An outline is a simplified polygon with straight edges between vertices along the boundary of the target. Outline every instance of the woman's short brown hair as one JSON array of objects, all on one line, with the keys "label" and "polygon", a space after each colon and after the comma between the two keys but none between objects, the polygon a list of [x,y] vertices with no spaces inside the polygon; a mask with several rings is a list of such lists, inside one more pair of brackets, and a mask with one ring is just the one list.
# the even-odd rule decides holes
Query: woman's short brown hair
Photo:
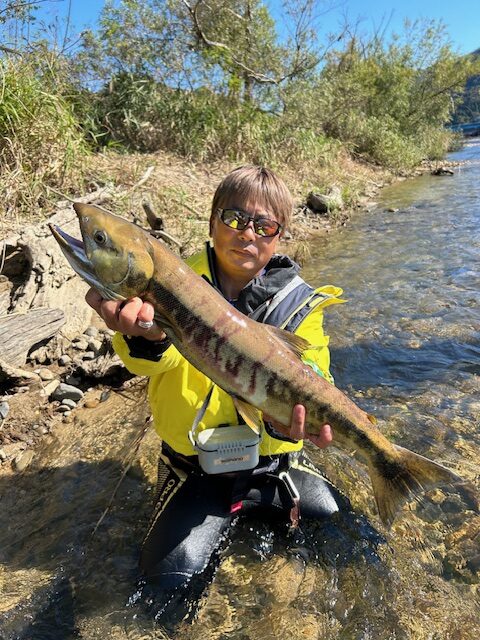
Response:
[{"label": "woman's short brown hair", "polygon": [[293,200],[289,190],[284,182],[272,170],[259,166],[247,165],[236,168],[225,177],[217,188],[213,198],[210,222],[210,234],[212,230],[213,221],[219,209],[226,208],[230,206],[240,206],[248,201],[264,206],[272,212],[285,231],[289,227],[293,206]]}]

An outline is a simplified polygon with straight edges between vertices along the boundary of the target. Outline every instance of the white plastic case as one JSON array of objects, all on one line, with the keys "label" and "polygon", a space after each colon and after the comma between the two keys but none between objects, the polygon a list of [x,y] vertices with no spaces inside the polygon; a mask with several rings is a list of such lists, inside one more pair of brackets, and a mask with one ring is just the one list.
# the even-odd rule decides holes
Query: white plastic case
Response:
[{"label": "white plastic case", "polygon": [[259,460],[259,448],[260,436],[246,425],[235,425],[202,430],[197,436],[195,444],[201,468],[208,474],[226,473],[251,469],[257,465]]}]

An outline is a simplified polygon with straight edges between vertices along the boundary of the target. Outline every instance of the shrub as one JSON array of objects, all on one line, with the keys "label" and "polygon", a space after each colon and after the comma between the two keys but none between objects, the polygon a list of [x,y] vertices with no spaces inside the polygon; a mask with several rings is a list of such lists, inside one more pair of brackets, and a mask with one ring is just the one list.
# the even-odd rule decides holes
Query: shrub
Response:
[{"label": "shrub", "polygon": [[150,152],[163,149],[200,161],[227,159],[234,161],[248,161],[273,165],[287,162],[293,164],[309,161],[320,163],[335,154],[336,145],[326,139],[325,135],[301,124],[295,114],[280,116],[260,109],[252,103],[241,103],[230,97],[213,92],[205,88],[190,91],[170,88],[156,83],[149,77],[123,73],[118,75],[99,94],[91,94],[89,101],[93,111],[89,119],[94,122],[92,137],[101,145],[121,147],[127,150]]}]

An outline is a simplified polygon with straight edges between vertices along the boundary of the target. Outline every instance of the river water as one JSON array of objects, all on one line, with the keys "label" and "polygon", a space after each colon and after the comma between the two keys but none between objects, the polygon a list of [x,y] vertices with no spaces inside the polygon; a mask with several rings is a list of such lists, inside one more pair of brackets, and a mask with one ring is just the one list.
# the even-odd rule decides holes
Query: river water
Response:
[{"label": "river water", "polygon": [[390,529],[383,528],[376,514],[370,483],[364,466],[347,452],[310,450],[311,455],[353,503],[353,510],[328,522],[302,522],[301,531],[291,536],[283,525],[251,520],[240,522],[209,589],[203,595],[196,620],[168,633],[155,623],[136,584],[139,547],[152,504],[157,442],[150,431],[139,441],[147,414],[141,382],[116,392],[95,409],[78,410],[75,420],[57,429],[24,475],[0,478],[0,638],[64,639],[145,638],[269,640],[297,639],[358,640],[414,639],[423,640],[476,640],[480,635],[480,520],[476,495],[480,495],[480,322],[479,299],[480,223],[480,140],[472,140],[452,158],[464,161],[453,176],[417,178],[385,189],[375,210],[354,217],[346,229],[316,241],[304,273],[310,283],[342,285],[348,303],[326,310],[325,325],[331,337],[332,369],[338,386],[379,419],[379,427],[391,440],[443,463],[464,478],[464,484],[430,490],[422,502],[408,504]]}]

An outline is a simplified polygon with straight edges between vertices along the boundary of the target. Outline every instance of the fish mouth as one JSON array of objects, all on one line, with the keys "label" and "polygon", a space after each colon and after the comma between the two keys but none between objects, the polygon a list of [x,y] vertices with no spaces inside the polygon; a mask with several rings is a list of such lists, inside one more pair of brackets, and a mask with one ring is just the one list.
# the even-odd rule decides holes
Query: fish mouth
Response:
[{"label": "fish mouth", "polygon": [[49,224],[49,228],[60,247],[63,253],[73,270],[91,286],[100,292],[105,299],[114,300],[122,300],[125,298],[107,287],[99,280],[87,255],[86,255],[84,242],[69,235],[59,227],[55,225]]}]

